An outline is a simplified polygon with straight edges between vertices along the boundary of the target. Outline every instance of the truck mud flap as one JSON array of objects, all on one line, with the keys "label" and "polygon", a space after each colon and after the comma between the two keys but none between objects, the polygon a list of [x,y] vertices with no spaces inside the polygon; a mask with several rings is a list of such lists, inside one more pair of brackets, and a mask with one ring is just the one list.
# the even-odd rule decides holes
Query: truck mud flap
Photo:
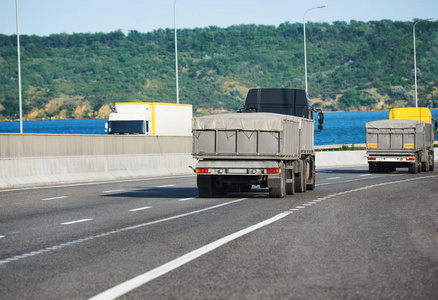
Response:
[{"label": "truck mud flap", "polygon": [[217,190],[216,192],[216,187],[214,183],[214,180],[212,180],[212,176],[207,176],[201,175],[203,176],[198,175],[197,178],[198,193],[200,198],[213,198],[216,196]]}]

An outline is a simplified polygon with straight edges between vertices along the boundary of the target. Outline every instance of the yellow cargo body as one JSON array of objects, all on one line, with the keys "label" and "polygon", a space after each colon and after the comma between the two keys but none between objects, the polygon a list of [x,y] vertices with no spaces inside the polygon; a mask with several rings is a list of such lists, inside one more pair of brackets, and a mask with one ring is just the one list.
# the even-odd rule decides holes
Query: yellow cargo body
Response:
[{"label": "yellow cargo body", "polygon": [[432,123],[432,115],[429,109],[430,108],[422,107],[407,107],[405,108],[395,108],[391,109],[389,115],[389,119],[405,119],[423,121],[423,122]]}]

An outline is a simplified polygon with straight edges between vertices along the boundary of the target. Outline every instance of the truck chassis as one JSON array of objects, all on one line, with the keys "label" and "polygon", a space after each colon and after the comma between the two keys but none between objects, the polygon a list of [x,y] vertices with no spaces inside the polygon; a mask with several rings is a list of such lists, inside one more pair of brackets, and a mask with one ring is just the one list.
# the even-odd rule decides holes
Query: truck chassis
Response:
[{"label": "truck chassis", "polygon": [[[307,155],[300,159],[293,160],[265,161],[232,161],[221,161],[220,167],[213,167],[216,161],[200,161],[196,167],[198,191],[201,198],[210,198],[219,195],[225,195],[230,192],[249,192],[253,185],[258,185],[262,188],[269,188],[269,196],[275,198],[281,198],[287,195],[292,195],[296,192],[302,193],[308,190],[314,190],[315,186],[315,159],[314,155]],[[203,168],[204,165],[209,167]]]}]

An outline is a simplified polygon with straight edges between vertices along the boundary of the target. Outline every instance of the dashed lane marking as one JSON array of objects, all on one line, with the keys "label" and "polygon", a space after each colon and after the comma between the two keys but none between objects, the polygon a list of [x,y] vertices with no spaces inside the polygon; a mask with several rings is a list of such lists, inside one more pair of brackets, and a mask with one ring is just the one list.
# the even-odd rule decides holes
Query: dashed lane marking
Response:
[{"label": "dashed lane marking", "polygon": [[84,222],[90,221],[93,219],[80,219],[82,220],[77,220],[68,222],[60,223],[63,225],[68,225]]},{"label": "dashed lane marking", "polygon": [[289,210],[290,212],[298,211],[314,204],[316,204],[319,202],[327,200],[331,198],[348,194],[355,192],[362,191],[367,189],[374,188],[382,186],[402,183],[412,181],[418,180],[438,177],[438,175],[434,175],[432,176],[428,176],[416,177],[402,180],[380,183],[371,185],[346,191],[344,191],[333,194],[318,198],[318,199],[305,203],[300,206],[296,206],[296,207]]},{"label": "dashed lane marking", "polygon": [[132,212],[148,209],[152,207],[150,206],[145,206],[147,207],[143,207],[129,210],[131,212]]},{"label": "dashed lane marking", "polygon": [[180,199],[177,201],[186,201],[195,199],[198,197],[191,197],[187,198]]},{"label": "dashed lane marking", "polygon": [[167,185],[155,186],[158,188],[172,187],[176,185],[174,184],[171,184]]},{"label": "dashed lane marking", "polygon": [[52,200],[63,199],[67,198],[67,196],[60,196],[56,197],[46,198],[42,199],[42,201],[48,201]]},{"label": "dashed lane marking", "polygon": [[123,189],[119,189],[117,190],[112,190],[104,191],[101,193],[114,193],[126,191]]},{"label": "dashed lane marking", "polygon": [[161,223],[181,218],[208,211],[225,206],[239,202],[249,199],[247,198],[242,198],[240,199],[234,200],[205,208],[174,216],[145,223],[135,225],[103,233],[96,235],[83,238],[71,241],[50,247],[36,251],[34,251],[20,255],[0,260],[0,266],[9,262],[16,261],[33,256],[38,255],[63,248],[99,238],[105,237],[110,235],[127,231],[147,226]]}]

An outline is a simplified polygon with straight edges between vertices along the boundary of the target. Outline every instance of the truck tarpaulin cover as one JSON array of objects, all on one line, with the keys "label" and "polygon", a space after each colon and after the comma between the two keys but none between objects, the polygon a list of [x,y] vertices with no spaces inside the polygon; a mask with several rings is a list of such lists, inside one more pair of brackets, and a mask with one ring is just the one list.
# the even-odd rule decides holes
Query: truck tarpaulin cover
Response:
[{"label": "truck tarpaulin cover", "polygon": [[299,123],[301,119],[297,117],[291,116],[281,115],[273,113],[230,113],[228,114],[219,114],[193,118],[192,126],[193,130],[245,130],[275,131],[280,132],[284,130],[284,122],[290,122]]},{"label": "truck tarpaulin cover", "polygon": [[417,126],[420,128],[424,126],[425,122],[412,120],[411,120],[389,119],[391,120],[384,120],[369,122],[366,124],[366,128],[369,129],[404,129],[413,128],[413,129],[417,128]]}]

